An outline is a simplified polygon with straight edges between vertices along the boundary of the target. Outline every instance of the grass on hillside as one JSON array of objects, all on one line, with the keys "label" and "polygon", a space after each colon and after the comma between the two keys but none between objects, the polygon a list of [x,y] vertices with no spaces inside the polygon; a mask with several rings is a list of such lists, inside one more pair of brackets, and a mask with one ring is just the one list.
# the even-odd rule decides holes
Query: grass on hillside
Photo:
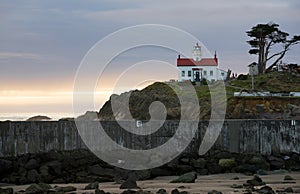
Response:
[{"label": "grass on hillside", "polygon": [[[280,92],[300,92],[300,76],[294,75],[287,72],[270,72],[270,73],[259,75],[254,77],[254,90],[257,91]],[[242,89],[251,90],[252,88],[252,80],[250,75],[246,80],[241,80],[235,79],[228,82],[228,87],[226,88],[233,88],[233,91],[237,92],[241,90]]]}]

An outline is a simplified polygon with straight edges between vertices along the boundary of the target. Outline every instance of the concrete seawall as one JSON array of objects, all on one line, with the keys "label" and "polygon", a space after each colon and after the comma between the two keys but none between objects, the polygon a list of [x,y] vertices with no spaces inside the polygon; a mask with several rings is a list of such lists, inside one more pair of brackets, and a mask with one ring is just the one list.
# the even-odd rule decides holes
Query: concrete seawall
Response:
[{"label": "concrete seawall", "polygon": [[[225,120],[221,133],[214,147],[223,150],[240,153],[254,153],[269,154],[273,152],[281,152],[279,153],[293,152],[300,153],[300,120]],[[31,153],[46,152],[52,150],[72,150],[80,148],[86,148],[76,128],[75,122],[69,121],[51,121],[29,122],[13,122],[7,121],[5,122],[0,122],[0,156],[15,156],[27,153]],[[111,138],[119,144],[132,149],[146,149],[150,147],[158,146],[167,141],[175,133],[178,126],[178,121],[166,121],[158,131],[148,136],[138,136],[130,133],[122,129],[116,122],[110,121],[100,122]],[[198,130],[195,135],[193,143],[185,150],[189,152],[194,152],[198,149],[207,127],[209,123],[208,121],[200,121],[198,125]],[[125,122],[130,126],[135,126],[135,122]],[[81,123],[89,128],[90,122]]]}]

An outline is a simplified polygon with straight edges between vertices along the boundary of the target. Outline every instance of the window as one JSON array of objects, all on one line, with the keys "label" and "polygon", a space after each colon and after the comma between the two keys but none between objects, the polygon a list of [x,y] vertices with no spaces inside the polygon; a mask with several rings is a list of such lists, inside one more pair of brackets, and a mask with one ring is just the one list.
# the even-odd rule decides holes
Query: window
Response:
[{"label": "window", "polygon": [[188,77],[191,77],[191,71],[188,71]]},{"label": "window", "polygon": [[213,76],[213,71],[210,71],[210,76]]},{"label": "window", "polygon": [[207,75],[207,71],[206,71],[203,72],[205,77]]},{"label": "window", "polygon": [[182,77],[185,77],[185,71],[182,71],[181,74]]},{"label": "window", "polygon": [[221,76],[224,77],[224,72],[223,73],[222,71]]}]

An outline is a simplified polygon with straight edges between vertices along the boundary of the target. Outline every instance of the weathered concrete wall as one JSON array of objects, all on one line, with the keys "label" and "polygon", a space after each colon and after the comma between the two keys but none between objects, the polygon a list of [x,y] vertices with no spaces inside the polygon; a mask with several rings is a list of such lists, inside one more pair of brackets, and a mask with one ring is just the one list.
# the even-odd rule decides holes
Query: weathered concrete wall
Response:
[{"label": "weathered concrete wall", "polygon": [[[272,152],[293,152],[300,153],[300,120],[227,120],[224,124],[220,135],[214,147],[218,149],[226,150],[231,152],[246,153],[256,153],[269,154]],[[0,122],[0,156],[14,156],[29,153],[46,152],[50,150],[71,150],[79,148],[86,148],[77,130],[74,122],[66,121],[42,121],[40,122]],[[178,121],[166,121],[162,127],[156,132],[148,136],[140,136],[132,134],[122,129],[116,122],[108,121],[101,122],[103,127],[112,139],[119,144],[132,149],[147,149],[158,146],[164,143],[175,133],[178,126]],[[209,123],[208,121],[201,121],[198,125],[198,130],[193,141],[186,151],[197,151]],[[134,127],[135,122],[128,122],[127,125]],[[91,122],[85,122],[86,128],[89,128]]]}]

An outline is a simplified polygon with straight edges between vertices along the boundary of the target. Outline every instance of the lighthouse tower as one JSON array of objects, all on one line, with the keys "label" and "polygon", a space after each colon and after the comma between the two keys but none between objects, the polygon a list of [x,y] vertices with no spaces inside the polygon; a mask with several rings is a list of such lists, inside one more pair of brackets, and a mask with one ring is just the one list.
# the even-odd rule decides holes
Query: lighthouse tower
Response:
[{"label": "lighthouse tower", "polygon": [[200,61],[202,56],[201,48],[199,44],[197,42],[195,46],[194,45],[192,56],[193,54],[193,60],[196,61]]}]

